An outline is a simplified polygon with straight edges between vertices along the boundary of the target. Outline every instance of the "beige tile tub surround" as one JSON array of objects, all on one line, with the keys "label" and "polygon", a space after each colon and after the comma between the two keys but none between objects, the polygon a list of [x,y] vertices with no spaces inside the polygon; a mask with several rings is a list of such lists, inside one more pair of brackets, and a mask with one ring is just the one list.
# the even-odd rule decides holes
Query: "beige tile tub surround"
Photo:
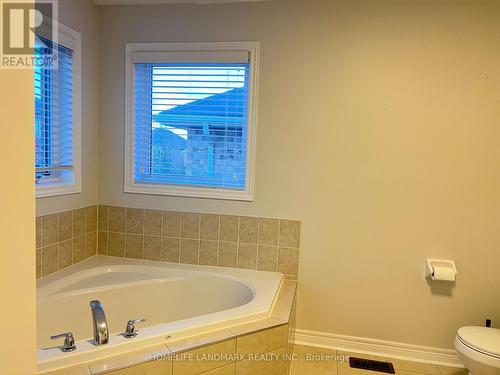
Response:
[{"label": "beige tile tub surround", "polygon": [[102,374],[125,375],[196,375],[200,374],[211,375],[255,375],[259,374],[274,375],[288,375],[291,364],[290,356],[293,351],[293,346],[290,341],[294,328],[293,309],[295,298],[297,282],[292,280],[284,280],[269,318],[263,319],[227,329],[222,329],[197,336],[180,339],[168,338],[164,344],[149,348],[55,371],[44,372],[43,375],[98,375]]},{"label": "beige tile tub surround", "polygon": [[45,276],[76,263],[96,254],[97,250],[98,237],[97,230],[97,220],[98,214],[97,205],[45,216],[36,217],[36,277],[39,278]]},{"label": "beige tile tub surround", "polygon": [[300,239],[300,221],[199,213],[164,211],[108,206],[99,206],[97,215],[98,231],[98,253],[104,255],[191,264],[196,264],[282,272],[289,278],[295,279],[298,274]]},{"label": "beige tile tub surround", "polygon": [[[287,359],[284,355],[287,351],[288,324],[252,333],[239,336],[230,330],[220,331],[194,338],[190,338],[178,341],[169,342],[161,349],[162,359],[151,361],[123,369],[109,372],[111,374],[126,374],[135,375],[144,374],[146,369],[152,372],[150,374],[193,375],[204,374],[208,375],[243,374],[252,374],[287,375]],[[109,367],[100,363],[89,366],[89,373],[93,375],[102,374],[102,370]],[[125,356],[121,359],[123,368],[129,362]],[[158,351],[153,355],[159,359]],[[146,361],[147,354],[142,356]],[[264,342],[263,338],[269,341]],[[268,360],[267,356],[273,360]],[[134,356],[140,359],[138,355]]]},{"label": "beige tile tub surround", "polygon": [[[285,324],[277,327],[239,336],[228,330],[216,332],[198,337],[169,342],[153,351],[149,350],[122,356],[88,365],[87,374],[92,375],[104,374],[123,375],[196,375],[200,374],[209,375],[255,375],[259,374],[274,375],[287,375],[287,345],[288,325]],[[60,373],[52,372],[46,375],[55,375]],[[269,341],[263,342],[262,337]],[[61,372],[60,375],[70,374]],[[240,348],[244,348],[244,353]]]}]

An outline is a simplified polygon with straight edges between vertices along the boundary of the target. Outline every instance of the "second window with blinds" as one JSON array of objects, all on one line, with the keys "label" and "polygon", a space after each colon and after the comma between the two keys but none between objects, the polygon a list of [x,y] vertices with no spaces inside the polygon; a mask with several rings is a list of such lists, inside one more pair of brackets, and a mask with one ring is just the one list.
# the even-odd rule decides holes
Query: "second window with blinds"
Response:
[{"label": "second window with blinds", "polygon": [[256,116],[259,46],[258,42],[226,43],[134,43],[126,45],[126,111],[125,192],[179,196],[239,200],[253,200]]}]

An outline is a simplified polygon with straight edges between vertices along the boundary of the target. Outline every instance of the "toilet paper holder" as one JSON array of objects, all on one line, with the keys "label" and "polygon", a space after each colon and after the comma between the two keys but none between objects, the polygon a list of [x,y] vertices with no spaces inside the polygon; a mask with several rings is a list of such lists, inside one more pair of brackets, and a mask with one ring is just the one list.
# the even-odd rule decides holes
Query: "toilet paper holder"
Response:
[{"label": "toilet paper holder", "polygon": [[452,260],[435,259],[431,258],[427,258],[425,265],[425,279],[448,281],[454,281],[458,273],[455,262]]}]

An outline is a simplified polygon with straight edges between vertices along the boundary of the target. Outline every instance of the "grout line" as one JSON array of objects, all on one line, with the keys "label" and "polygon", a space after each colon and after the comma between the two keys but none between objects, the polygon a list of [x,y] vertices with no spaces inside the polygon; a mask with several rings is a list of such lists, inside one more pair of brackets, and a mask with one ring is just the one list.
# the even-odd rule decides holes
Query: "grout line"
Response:
[{"label": "grout line", "polygon": [[163,214],[164,216],[164,211],[162,211],[164,210],[160,211],[161,216],[160,229],[160,236],[163,236],[163,226],[164,222],[163,224],[164,217]]},{"label": "grout line", "polygon": [[178,256],[177,263],[181,264],[181,257],[182,239],[182,212],[178,212],[179,214],[179,223],[180,225],[179,230],[179,234],[178,251]]},{"label": "grout line", "polygon": [[56,265],[55,269],[58,270],[59,268],[59,218],[60,214],[58,212],[57,216],[56,235],[56,241],[55,245],[57,246],[56,249]]},{"label": "grout line", "polygon": [[179,237],[182,238],[183,238],[183,230],[184,216],[182,212],[179,212],[180,218],[180,232]]},{"label": "grout line", "polygon": [[128,230],[127,226],[128,218],[128,212],[129,208],[127,207],[125,207],[125,217],[124,230],[124,234],[125,240],[124,241],[123,258],[126,259],[127,257],[127,238]]},{"label": "grout line", "polygon": [[198,249],[196,259],[196,264],[199,265],[200,263],[200,257],[201,239],[201,214],[197,214],[198,216],[198,244],[196,245]]},{"label": "grout line", "polygon": [[41,234],[40,253],[40,277],[43,277],[43,253],[42,249],[44,248],[43,243],[43,237],[42,239],[43,232],[42,227],[43,229],[43,216],[41,219],[41,226],[40,230]]},{"label": "grout line", "polygon": [[74,245],[73,247],[74,234],[75,230],[74,229],[74,210],[71,210],[71,266],[73,263],[73,257]]},{"label": "grout line", "polygon": [[259,218],[257,218],[257,243],[256,262],[256,270],[259,270],[260,262],[259,263],[260,247],[260,239],[261,223],[261,219]]},{"label": "grout line", "polygon": [[198,214],[198,241],[197,245],[198,249],[197,254],[197,265],[201,264],[200,263],[200,258],[201,240],[201,219],[202,215],[200,214]]},{"label": "grout line", "polygon": [[96,243],[95,255],[98,255],[99,253],[99,210],[99,205],[96,205]]},{"label": "grout line", "polygon": [[258,246],[260,243],[260,234],[261,226],[261,222],[260,218],[257,218],[257,237],[256,242]]},{"label": "grout line", "polygon": [[144,208],[142,211],[142,244],[141,259],[144,259],[144,253],[145,233],[145,215],[146,211]]},{"label": "grout line", "polygon": [[181,253],[182,241],[179,237],[178,248],[178,256],[177,263],[180,264],[181,262]]},{"label": "grout line", "polygon": [[220,241],[221,221],[221,215],[218,215],[218,221],[217,240],[217,249],[216,260],[216,264],[219,268],[220,264]]},{"label": "grout line", "polygon": [[87,208],[85,208],[87,207],[83,208],[84,212],[84,233],[83,235],[84,239],[83,244],[84,242],[83,255],[83,259],[86,259],[87,243]]},{"label": "grout line", "polygon": [[237,227],[236,252],[236,261],[235,268],[239,268],[239,252],[240,238],[240,234],[239,236],[240,231],[241,217],[239,216],[237,216]]},{"label": "grout line", "polygon": [[276,261],[276,267],[275,272],[279,272],[279,262],[280,244],[280,240],[281,224],[281,220],[278,220],[278,227],[277,238],[277,242]]},{"label": "grout line", "polygon": [[109,247],[110,241],[109,228],[109,224],[110,218],[109,220],[110,214],[110,208],[108,205],[106,208],[107,212],[106,219],[106,226],[105,226],[107,234],[106,239],[107,244],[106,249],[106,255],[109,255]]},{"label": "grout line", "polygon": [[164,214],[164,210],[160,211],[161,215],[160,232],[160,251],[159,258],[160,262],[162,260],[163,250],[163,238],[162,240],[163,234],[163,226]]}]

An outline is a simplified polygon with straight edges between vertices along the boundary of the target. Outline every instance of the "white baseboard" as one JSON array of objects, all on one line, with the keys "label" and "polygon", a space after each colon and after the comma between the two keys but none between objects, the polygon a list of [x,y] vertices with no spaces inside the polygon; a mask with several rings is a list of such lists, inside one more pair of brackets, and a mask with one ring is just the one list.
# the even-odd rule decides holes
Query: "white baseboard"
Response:
[{"label": "white baseboard", "polygon": [[391,358],[451,367],[463,367],[455,351],[453,350],[422,346],[408,344],[381,340],[333,334],[321,332],[295,329],[295,344],[300,345],[310,346],[357,353]]}]

